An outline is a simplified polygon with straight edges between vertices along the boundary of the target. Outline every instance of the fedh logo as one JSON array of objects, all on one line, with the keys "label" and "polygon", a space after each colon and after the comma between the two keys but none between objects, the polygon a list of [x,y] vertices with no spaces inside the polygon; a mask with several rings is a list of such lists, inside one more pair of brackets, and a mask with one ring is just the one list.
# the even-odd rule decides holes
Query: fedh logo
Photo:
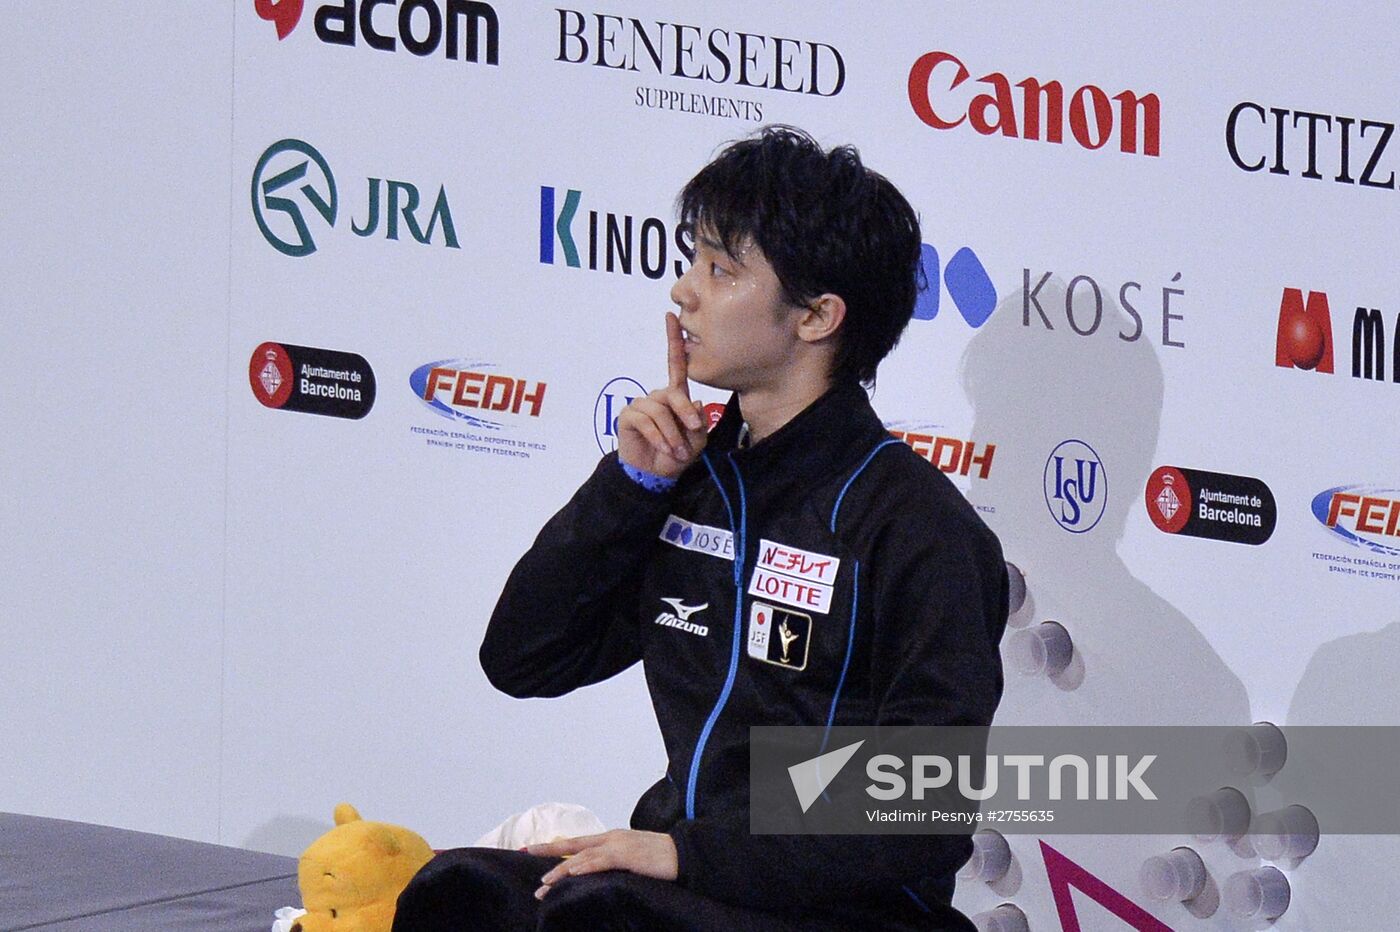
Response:
[{"label": "fedh logo", "polygon": [[[394,52],[401,46],[416,57],[429,57],[443,47],[445,59],[479,63],[484,52],[485,64],[497,66],[499,53],[499,22],[496,12],[488,3],[471,0],[365,0],[357,5],[356,0],[322,4],[314,15],[314,34],[323,43],[354,47],[357,43],[357,34],[363,36],[366,45],[379,51]],[[279,41],[287,38],[301,21],[305,0],[254,0],[255,14],[274,25]]]},{"label": "fedh logo", "polygon": [[[1285,287],[1279,309],[1275,363],[1277,367],[1311,370],[1329,374],[1334,372],[1334,336],[1328,296],[1325,292],[1308,291],[1305,298],[1301,289]],[[1386,360],[1391,359],[1391,380],[1400,384],[1400,315],[1397,320],[1392,344],[1387,346],[1386,321],[1379,308],[1356,306],[1352,321],[1351,346],[1351,374],[1353,378],[1374,381],[1386,381]]]},{"label": "fedh logo", "polygon": [[1043,477],[1044,493],[1047,506],[1054,519],[1062,528],[1073,533],[1084,533],[1094,528],[1100,521],[1105,511],[1108,494],[1108,478],[1104,466],[1097,453],[1087,444],[1079,440],[1067,440],[1058,445],[1047,460]]},{"label": "fedh logo", "polygon": [[249,383],[255,397],[264,407],[351,419],[363,418],[371,409],[375,400],[376,384],[373,372],[366,360],[358,354],[266,341],[254,349],[249,362]]},{"label": "fedh logo", "polygon": [[1352,485],[1332,488],[1319,493],[1312,499],[1311,510],[1318,521],[1334,536],[1353,546],[1388,556],[1400,556],[1400,490],[1374,486]]},{"label": "fedh logo", "polygon": [[906,443],[919,455],[947,474],[984,479],[989,477],[997,447],[996,443],[984,443],[979,450],[976,441],[945,436],[935,433],[938,427],[902,422],[887,422],[885,426],[893,437]]},{"label": "fedh logo", "polygon": [[[693,242],[679,226],[669,232],[666,222],[657,217],[588,209],[585,227],[578,223],[582,191],[569,188],[560,199],[554,186],[541,186],[539,209],[539,262],[552,265],[559,259],[568,267],[628,275],[638,272],[650,279],[661,279],[669,268],[677,279],[684,274],[694,256]],[[580,250],[580,235],[586,256]]]},{"label": "fedh logo", "polygon": [[956,308],[967,324],[974,329],[980,328],[989,318],[995,309],[997,301],[996,290],[980,259],[969,247],[963,246],[955,252],[945,267],[941,267],[939,254],[934,246],[924,243],[921,247],[920,269],[921,275],[913,318],[920,320],[933,320],[938,315],[940,308],[941,283],[946,288]]},{"label": "fedh logo", "polygon": [[600,450],[604,455],[617,449],[617,419],[624,408],[637,398],[644,397],[647,393],[646,389],[636,380],[626,377],[616,377],[604,385],[595,402],[594,415],[594,427],[595,439]]},{"label": "fedh logo", "polygon": [[[288,138],[278,141],[264,151],[254,168],[251,185],[251,203],[257,227],[269,244],[285,255],[305,258],[318,250],[306,208],[317,227],[335,228],[338,216],[338,196],[335,178],[326,159],[313,146],[301,140]],[[363,220],[351,219],[351,232],[362,238],[375,236],[383,220],[385,239],[399,241],[401,230],[422,245],[432,244],[440,228],[443,247],[460,249],[445,188],[441,185],[425,223],[419,213],[425,206],[418,187],[407,182],[369,177]]]},{"label": "fedh logo", "polygon": [[975,80],[989,90],[972,97],[970,88],[962,88],[972,75],[964,63],[949,51],[931,51],[917,58],[909,71],[907,93],[916,118],[935,130],[954,130],[966,124],[979,134],[1038,140],[1059,144],[1064,141],[1067,110],[1070,137],[1081,147],[1097,151],[1116,139],[1119,152],[1157,157],[1160,153],[1161,103],[1156,94],[1125,90],[1111,97],[1097,85],[1087,84],[1067,96],[1061,82],[1028,77],[1013,85],[1020,90],[1020,111],[1008,76],[995,70]]},{"label": "fedh logo", "polygon": [[[839,50],[828,43],[759,34],[730,27],[710,27],[559,8],[557,63],[645,75],[673,86],[633,85],[632,105],[643,108],[757,122],[765,120],[762,100],[746,96],[753,92],[780,92],[824,98],[840,94],[846,82],[845,62]],[[714,94],[696,88],[714,88]]]},{"label": "fedh logo", "polygon": [[422,437],[428,446],[524,458],[546,450],[538,426],[547,390],[547,383],[501,373],[495,363],[458,358],[429,362],[415,369],[409,376],[409,386],[425,408],[454,423],[449,427],[428,428],[414,425],[410,429],[412,433]]},{"label": "fedh logo", "polygon": [[1151,474],[1145,490],[1145,504],[1149,518],[1162,532],[1253,545],[1262,544],[1270,538],[1276,525],[1277,509],[1273,494],[1266,484],[1255,478],[1162,465]]}]

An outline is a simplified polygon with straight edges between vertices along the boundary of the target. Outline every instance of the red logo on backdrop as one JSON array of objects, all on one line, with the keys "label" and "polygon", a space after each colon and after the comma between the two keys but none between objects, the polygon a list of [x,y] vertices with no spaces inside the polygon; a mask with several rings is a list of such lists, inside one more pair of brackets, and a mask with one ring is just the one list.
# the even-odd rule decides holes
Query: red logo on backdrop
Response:
[{"label": "red logo on backdrop", "polygon": [[945,473],[965,476],[972,475],[976,466],[976,478],[985,479],[989,476],[997,446],[993,443],[984,443],[980,454],[974,441],[890,428],[890,435],[908,444],[915,452]]},{"label": "red logo on backdrop", "polygon": [[250,359],[249,376],[254,395],[260,403],[271,408],[282,408],[291,395],[294,385],[294,372],[288,351],[278,343],[266,342],[257,347]]},{"label": "red logo on backdrop", "polygon": [[303,10],[303,0],[255,0],[255,11],[259,17],[275,24],[279,41],[286,38],[297,25]]},{"label": "red logo on backdrop", "polygon": [[[975,80],[989,90],[966,101],[965,93],[956,90],[972,76],[965,64],[948,51],[931,51],[917,58],[909,71],[907,93],[914,114],[925,124],[937,130],[955,129],[966,121],[978,134],[1041,140],[1060,145],[1064,141],[1067,109],[1070,136],[1084,149],[1101,149],[1117,136],[1120,152],[1159,157],[1161,105],[1157,94],[1125,90],[1111,97],[1101,88],[1089,83],[1067,94],[1061,82],[1028,77],[1015,83],[1019,96],[1007,76],[995,70]],[[1019,116],[1016,100],[1021,99]]]},{"label": "red logo on backdrop", "polygon": [[1276,350],[1276,367],[1297,368],[1327,373],[1334,373],[1333,331],[1327,295],[1323,292],[1308,291],[1305,302],[1301,289],[1287,287],[1283,293],[1279,315]]},{"label": "red logo on backdrop", "polygon": [[1165,466],[1156,470],[1149,479],[1145,492],[1147,511],[1152,521],[1162,531],[1174,534],[1180,532],[1192,515],[1193,493],[1186,477],[1175,467]]}]

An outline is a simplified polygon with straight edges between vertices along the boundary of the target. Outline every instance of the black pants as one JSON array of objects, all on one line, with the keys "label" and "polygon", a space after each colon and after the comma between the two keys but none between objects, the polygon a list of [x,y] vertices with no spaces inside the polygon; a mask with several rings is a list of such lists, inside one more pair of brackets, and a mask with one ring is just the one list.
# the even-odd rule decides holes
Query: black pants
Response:
[{"label": "black pants", "polygon": [[[675,884],[618,870],[562,879],[541,901],[533,897],[543,875],[560,861],[515,851],[481,848],[461,848],[442,852],[422,869],[399,898],[393,932],[720,932],[854,932],[852,921],[778,914],[728,905],[702,896]],[[883,921],[868,928],[899,928]],[[971,928],[969,923],[944,928]]]}]

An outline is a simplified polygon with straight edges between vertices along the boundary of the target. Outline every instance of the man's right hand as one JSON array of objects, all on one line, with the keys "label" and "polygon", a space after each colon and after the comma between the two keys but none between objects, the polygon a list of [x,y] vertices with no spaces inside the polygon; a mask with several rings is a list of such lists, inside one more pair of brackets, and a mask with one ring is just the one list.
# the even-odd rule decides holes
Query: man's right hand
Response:
[{"label": "man's right hand", "polygon": [[618,417],[618,453],[622,462],[636,469],[667,478],[676,478],[701,455],[707,441],[703,406],[689,397],[685,345],[679,320],[675,313],[667,312],[666,317],[668,368],[668,385],[630,403]]}]

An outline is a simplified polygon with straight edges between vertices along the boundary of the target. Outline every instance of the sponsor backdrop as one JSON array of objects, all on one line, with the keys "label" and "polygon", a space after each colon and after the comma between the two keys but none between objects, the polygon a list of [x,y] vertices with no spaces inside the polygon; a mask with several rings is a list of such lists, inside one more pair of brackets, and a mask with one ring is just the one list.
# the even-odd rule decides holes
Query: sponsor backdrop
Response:
[{"label": "sponsor backdrop", "polygon": [[[5,620],[2,808],[87,819],[294,854],[320,832],[335,801],[417,828],[440,847],[467,842],[509,813],[554,797],[584,804],[617,826],[664,763],[639,669],[556,702],[509,700],[486,684],[475,654],[502,579],[539,527],[614,443],[616,413],[665,378],[661,313],[692,252],[671,211],[677,189],[723,143],[771,122],[798,124],[828,143],[852,142],[921,212],[928,288],[873,397],[891,432],[950,475],[1000,536],[1029,591],[1008,632],[1004,724],[1399,724],[1400,430],[1386,414],[1400,399],[1400,328],[1394,78],[1400,31],[1359,4],[1274,4],[1267,15],[1204,3],[1149,10],[1114,4],[956,4],[548,3],[519,0],[234,0],[205,8],[167,2],[60,17],[36,1],[5,7],[5,255]],[[1326,837],[1301,861],[1265,860],[1245,841],[1020,834],[1009,838],[1010,861],[960,883],[958,905],[1037,929],[1245,928],[1225,896],[1255,874],[1275,914],[1280,880],[1292,896],[1278,929],[1377,928],[1393,913],[1395,838]],[[1187,902],[1154,898],[1140,866],[1182,845],[1200,855],[1206,891]]]}]

